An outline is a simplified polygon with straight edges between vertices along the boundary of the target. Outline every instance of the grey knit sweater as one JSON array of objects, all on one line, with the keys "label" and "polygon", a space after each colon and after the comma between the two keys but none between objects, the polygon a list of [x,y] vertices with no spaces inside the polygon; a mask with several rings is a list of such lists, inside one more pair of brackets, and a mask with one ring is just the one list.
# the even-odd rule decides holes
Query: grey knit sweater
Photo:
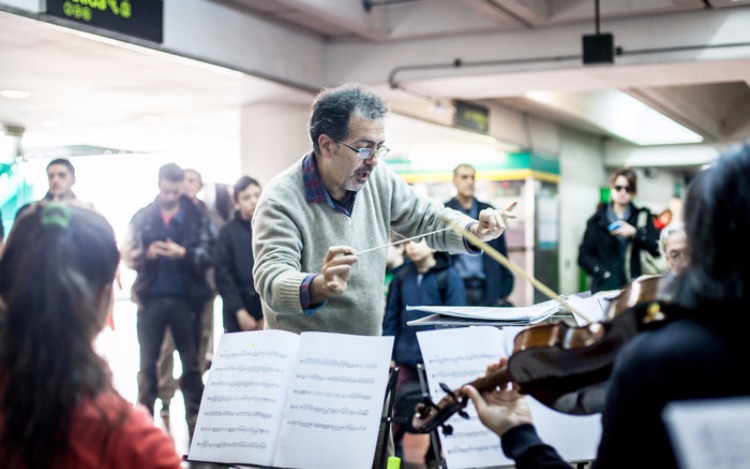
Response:
[{"label": "grey knit sweater", "polygon": [[[446,227],[439,217],[444,216],[465,227],[472,219],[437,202],[424,199],[383,163],[377,165],[364,187],[357,193],[351,217],[335,211],[326,203],[308,203],[305,197],[301,160],[274,178],[263,191],[256,210],[253,223],[254,277],[256,289],[260,293],[267,328],[288,330],[297,333],[304,331],[322,331],[364,335],[381,335],[384,310],[383,284],[384,280],[386,248],[361,254],[353,267],[346,291],[340,296],[330,299],[310,316],[305,316],[300,303],[300,287],[307,274],[320,273],[327,249],[332,246],[348,246],[360,250],[388,244],[390,228],[407,238]],[[450,230],[425,237],[429,246],[452,253],[466,252],[462,237]]]}]

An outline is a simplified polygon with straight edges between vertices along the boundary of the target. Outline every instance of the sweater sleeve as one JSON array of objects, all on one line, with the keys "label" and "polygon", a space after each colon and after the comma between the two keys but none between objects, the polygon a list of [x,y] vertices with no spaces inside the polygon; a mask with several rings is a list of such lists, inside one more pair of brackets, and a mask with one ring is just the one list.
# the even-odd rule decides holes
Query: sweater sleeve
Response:
[{"label": "sweater sleeve", "polygon": [[434,249],[454,254],[471,252],[464,240],[462,235],[449,228],[444,220],[449,220],[464,229],[477,221],[453,209],[446,207],[437,200],[430,200],[421,196],[401,178],[383,165],[387,175],[385,179],[390,186],[390,210],[391,228],[401,235],[408,237],[439,231],[424,237],[428,245]]},{"label": "sweater sleeve", "polygon": [[274,184],[272,180],[263,192],[257,206],[253,222],[253,253],[255,261],[253,271],[256,290],[270,308],[279,313],[304,315],[301,301],[300,288],[306,277],[317,272],[303,272],[301,262],[303,247],[302,235],[299,228],[295,225],[295,218],[294,210],[310,210],[300,194],[295,194],[281,183]]}]

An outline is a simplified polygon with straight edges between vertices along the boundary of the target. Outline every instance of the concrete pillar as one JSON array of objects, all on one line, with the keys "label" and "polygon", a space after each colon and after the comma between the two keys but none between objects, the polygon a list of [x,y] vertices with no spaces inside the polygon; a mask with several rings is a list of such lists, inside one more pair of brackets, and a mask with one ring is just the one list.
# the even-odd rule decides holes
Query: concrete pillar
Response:
[{"label": "concrete pillar", "polygon": [[242,174],[250,175],[265,184],[276,175],[291,165],[312,148],[309,136],[309,120],[310,112],[309,105],[284,103],[264,102],[244,105],[241,114],[241,166]]}]

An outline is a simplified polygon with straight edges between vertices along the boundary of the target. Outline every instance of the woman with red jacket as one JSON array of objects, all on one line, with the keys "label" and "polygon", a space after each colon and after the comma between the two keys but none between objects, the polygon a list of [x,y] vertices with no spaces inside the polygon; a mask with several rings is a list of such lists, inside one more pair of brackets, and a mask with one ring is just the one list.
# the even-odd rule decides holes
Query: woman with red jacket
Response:
[{"label": "woman with red jacket", "polygon": [[68,203],[47,202],[30,206],[16,222],[8,238],[0,264],[0,460],[0,467],[27,468],[180,468],[180,460],[169,437],[156,427],[145,409],[135,409],[114,390],[110,371],[104,360],[95,353],[92,342],[104,325],[112,295],[112,286],[119,257],[112,228],[100,214]]}]

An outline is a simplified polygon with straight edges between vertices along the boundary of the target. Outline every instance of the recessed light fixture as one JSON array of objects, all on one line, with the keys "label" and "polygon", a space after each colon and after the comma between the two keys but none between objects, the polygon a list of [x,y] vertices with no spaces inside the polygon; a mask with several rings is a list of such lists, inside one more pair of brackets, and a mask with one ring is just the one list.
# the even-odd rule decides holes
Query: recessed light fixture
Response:
[{"label": "recessed light fixture", "polygon": [[641,146],[656,145],[699,143],[703,141],[703,137],[633,97],[618,90],[600,90],[576,93],[552,92],[531,92],[524,95],[530,100],[541,103],[553,109],[593,125],[622,139]]},{"label": "recessed light fixture", "polygon": [[54,128],[58,127],[61,123],[57,120],[51,119],[46,119],[41,121],[41,125],[46,128]]},{"label": "recessed light fixture", "polygon": [[31,92],[23,90],[13,90],[9,89],[7,90],[0,90],[0,97],[15,99],[26,99],[31,96]]}]

